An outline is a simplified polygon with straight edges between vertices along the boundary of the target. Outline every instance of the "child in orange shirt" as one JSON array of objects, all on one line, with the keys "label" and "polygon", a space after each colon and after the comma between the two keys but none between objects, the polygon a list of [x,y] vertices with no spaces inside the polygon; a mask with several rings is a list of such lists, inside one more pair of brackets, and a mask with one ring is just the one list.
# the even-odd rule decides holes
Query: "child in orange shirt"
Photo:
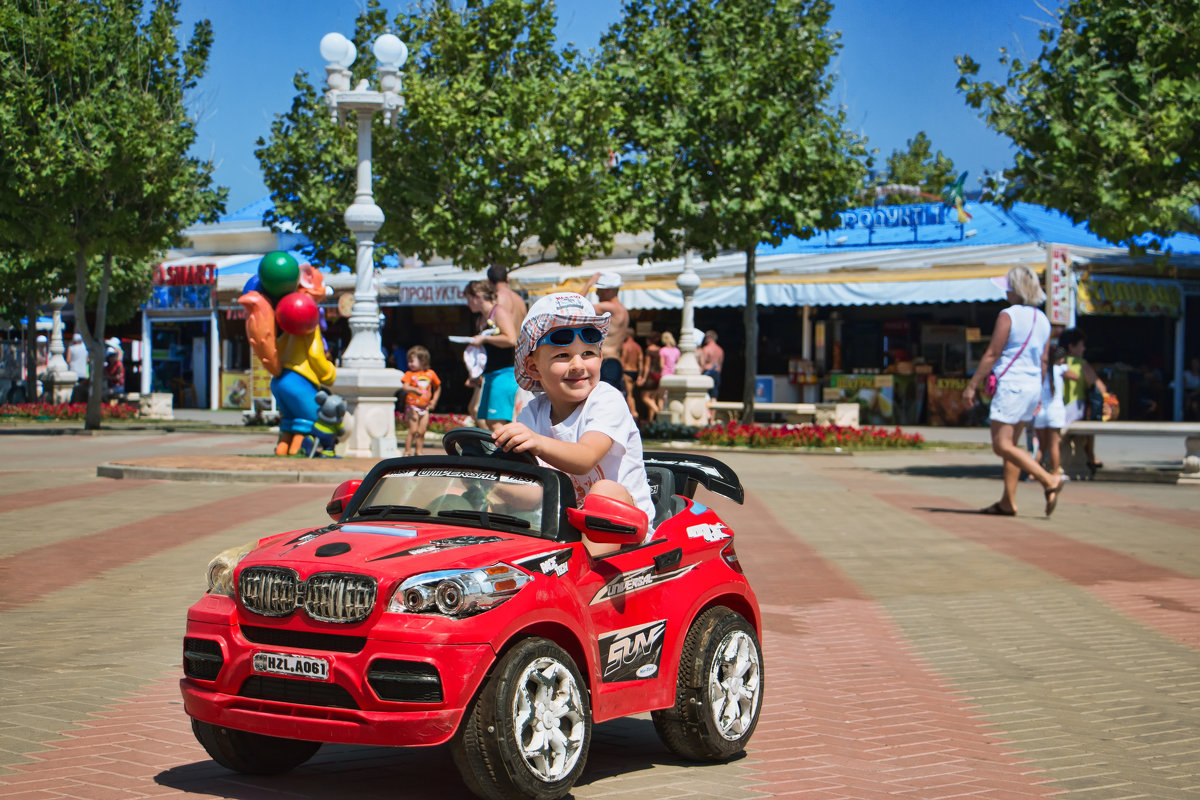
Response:
[{"label": "child in orange shirt", "polygon": [[428,426],[430,414],[440,397],[441,382],[436,373],[430,369],[430,353],[425,347],[417,345],[408,350],[408,371],[404,373],[402,390],[406,392],[405,401],[405,418],[408,428],[405,446],[405,455],[421,455],[423,450],[423,441]]}]

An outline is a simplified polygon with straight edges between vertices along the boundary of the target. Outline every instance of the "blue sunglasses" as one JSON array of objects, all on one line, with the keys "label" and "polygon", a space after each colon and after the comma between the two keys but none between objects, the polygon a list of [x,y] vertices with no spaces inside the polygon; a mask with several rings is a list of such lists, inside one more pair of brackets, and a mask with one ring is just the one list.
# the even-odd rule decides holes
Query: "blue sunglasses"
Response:
[{"label": "blue sunglasses", "polygon": [[599,344],[603,339],[603,333],[597,328],[593,326],[584,326],[580,327],[557,328],[545,334],[537,340],[536,346],[540,347],[545,344],[550,344],[555,346],[564,347],[571,345],[577,337],[587,344]]}]

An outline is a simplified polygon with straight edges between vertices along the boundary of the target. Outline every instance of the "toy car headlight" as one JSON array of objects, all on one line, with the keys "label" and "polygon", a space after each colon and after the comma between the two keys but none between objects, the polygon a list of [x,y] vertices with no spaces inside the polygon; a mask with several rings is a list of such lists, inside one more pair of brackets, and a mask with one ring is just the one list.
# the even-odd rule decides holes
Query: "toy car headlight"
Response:
[{"label": "toy car headlight", "polygon": [[257,544],[257,540],[240,546],[236,546],[223,551],[214,557],[208,565],[207,574],[208,589],[210,593],[219,594],[230,597],[234,597],[233,575],[236,564],[242,560]]},{"label": "toy car headlight", "polygon": [[498,563],[488,567],[464,570],[447,570],[426,573],[408,578],[396,589],[389,603],[388,611],[398,613],[427,613],[458,617],[468,616],[493,608],[515,595],[530,579],[529,575],[507,564]]}]

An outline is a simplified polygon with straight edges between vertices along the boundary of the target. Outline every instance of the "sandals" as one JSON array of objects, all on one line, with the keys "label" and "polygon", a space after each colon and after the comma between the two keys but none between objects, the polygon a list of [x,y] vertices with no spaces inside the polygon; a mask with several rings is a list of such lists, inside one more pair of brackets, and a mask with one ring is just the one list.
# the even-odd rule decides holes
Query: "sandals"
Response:
[{"label": "sandals", "polygon": [[1046,505],[1044,514],[1048,519],[1055,510],[1059,497],[1068,482],[1064,476],[1059,481],[1057,485],[1053,488],[1045,490]]},{"label": "sandals", "polygon": [[1002,507],[999,501],[998,501],[987,507],[982,509],[978,513],[985,515],[992,515],[1012,517],[1016,515],[1015,510],[1007,510]]}]

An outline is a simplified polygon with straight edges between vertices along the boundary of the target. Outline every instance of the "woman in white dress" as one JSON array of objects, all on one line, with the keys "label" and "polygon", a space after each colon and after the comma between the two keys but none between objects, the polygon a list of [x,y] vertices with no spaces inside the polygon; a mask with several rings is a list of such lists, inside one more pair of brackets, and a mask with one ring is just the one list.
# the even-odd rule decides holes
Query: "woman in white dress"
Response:
[{"label": "woman in white dress", "polygon": [[1011,269],[1006,276],[1007,299],[1012,304],[999,315],[989,345],[962,396],[968,404],[973,404],[979,386],[993,371],[997,378],[996,390],[991,402],[990,423],[993,451],[1002,458],[1004,466],[1004,491],[1000,500],[981,510],[984,514],[1015,516],[1017,512],[1016,494],[1021,470],[1029,473],[1043,486],[1045,493],[1045,516],[1053,514],[1064,485],[1063,477],[1046,471],[1019,443],[1025,425],[1033,419],[1038,409],[1047,370],[1050,341],[1050,322],[1039,308],[1046,300],[1034,270],[1023,265]]}]

